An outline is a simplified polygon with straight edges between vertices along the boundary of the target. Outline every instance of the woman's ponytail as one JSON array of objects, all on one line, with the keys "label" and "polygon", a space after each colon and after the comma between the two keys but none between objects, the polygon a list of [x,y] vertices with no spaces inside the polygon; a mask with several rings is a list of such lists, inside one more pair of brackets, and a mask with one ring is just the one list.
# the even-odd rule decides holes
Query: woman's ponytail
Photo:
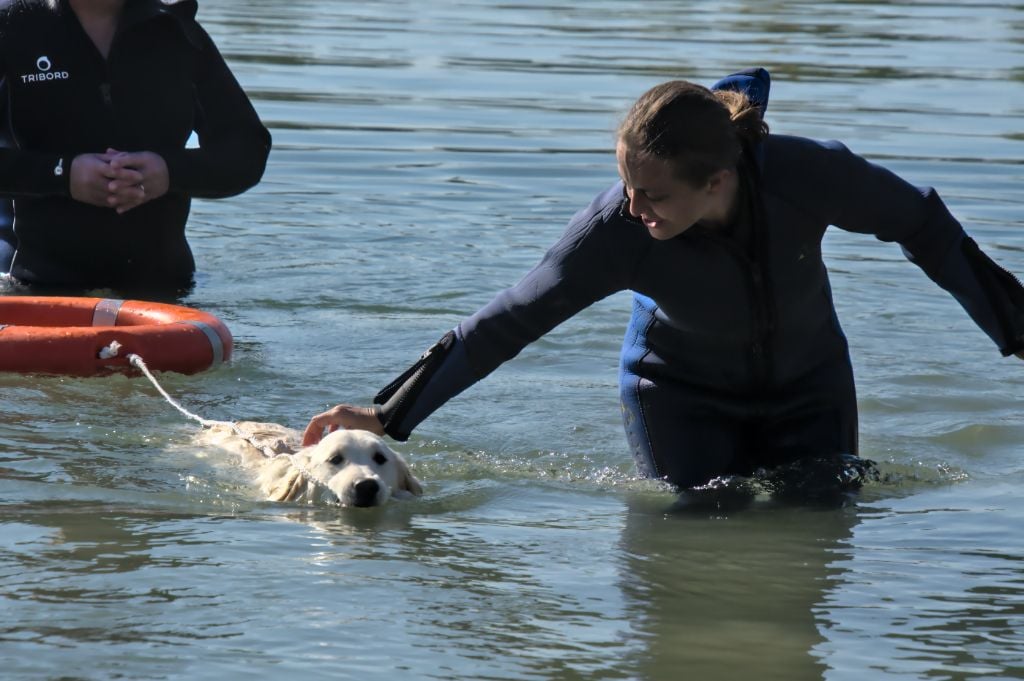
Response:
[{"label": "woman's ponytail", "polygon": [[731,121],[738,137],[747,146],[753,146],[760,142],[769,132],[769,128],[762,116],[761,108],[751,101],[744,92],[733,90],[714,90],[714,95],[728,109]]}]

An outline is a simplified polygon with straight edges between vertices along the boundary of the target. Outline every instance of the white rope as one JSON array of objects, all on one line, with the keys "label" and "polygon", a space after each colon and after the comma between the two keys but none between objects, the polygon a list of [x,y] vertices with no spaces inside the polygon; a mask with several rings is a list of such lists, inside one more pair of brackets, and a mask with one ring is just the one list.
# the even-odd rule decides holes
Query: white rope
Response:
[{"label": "white rope", "polygon": [[245,437],[244,433],[232,422],[205,419],[187,410],[183,407],[167,393],[165,389],[161,386],[145,364],[144,360],[137,354],[131,353],[127,357],[130,363],[144,374],[167,401],[172,406],[189,419],[196,421],[205,427],[226,426],[230,428],[238,435]]},{"label": "white rope", "polygon": [[[289,456],[292,465],[299,470],[301,475],[321,487],[329,494],[339,501],[328,485],[299,462],[295,458],[284,452],[276,452],[268,446],[258,443],[254,438],[243,431],[233,422],[206,419],[189,411],[168,394],[148,368],[142,358],[133,352],[126,356],[131,365],[140,370],[148,379],[169,404],[186,417],[199,423],[204,427],[224,426],[230,428],[233,433],[250,444],[266,457],[270,459],[280,456]],[[100,356],[106,358],[116,356],[121,346],[116,340],[101,351]]]}]

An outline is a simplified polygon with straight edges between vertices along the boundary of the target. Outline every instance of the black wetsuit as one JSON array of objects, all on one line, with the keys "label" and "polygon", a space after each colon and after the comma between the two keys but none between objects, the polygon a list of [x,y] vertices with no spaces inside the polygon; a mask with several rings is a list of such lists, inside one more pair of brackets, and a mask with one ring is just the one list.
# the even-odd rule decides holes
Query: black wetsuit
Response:
[{"label": "black wetsuit", "polygon": [[[634,291],[634,313],[623,343],[620,374],[622,412],[630,447],[641,473],[688,488],[725,474],[750,475],[757,467],[771,467],[805,457],[838,457],[857,454],[857,405],[847,343],[836,315],[820,245],[829,225],[899,243],[910,260],[955,297],[1006,356],[1024,350],[1024,290],[1019,281],[982,253],[931,188],[917,188],[837,143],[770,134],[739,163],[740,206],[733,224],[715,230],[699,223],[673,239],[658,241],[630,213],[621,181],[599,195],[571,220],[565,233],[531,272],[432,346],[417,363],[378,394],[379,416],[388,434],[400,440],[439,406],[519,353],[528,344],[594,302],[620,290]],[[753,102],[766,106],[769,78],[761,68],[733,75],[715,85],[747,90]]]},{"label": "black wetsuit", "polygon": [[[17,244],[12,263],[0,263],[22,282],[58,285],[187,287],[196,268],[184,233],[192,197],[215,198],[239,194],[261,179],[272,142],[269,134],[207,33],[194,20],[198,5],[192,0],[166,4],[158,0],[128,0],[107,59],[100,54],[66,1],[14,0],[0,10],[0,72],[6,92],[6,122],[11,148],[0,149],[0,195],[15,199],[14,231],[0,234],[0,253],[4,242]],[[109,148],[130,152],[151,151],[163,156],[169,170],[169,193],[120,215],[111,209],[93,206],[70,199],[70,164],[78,153],[104,153]],[[193,131],[197,132],[199,148],[185,148]]]}]

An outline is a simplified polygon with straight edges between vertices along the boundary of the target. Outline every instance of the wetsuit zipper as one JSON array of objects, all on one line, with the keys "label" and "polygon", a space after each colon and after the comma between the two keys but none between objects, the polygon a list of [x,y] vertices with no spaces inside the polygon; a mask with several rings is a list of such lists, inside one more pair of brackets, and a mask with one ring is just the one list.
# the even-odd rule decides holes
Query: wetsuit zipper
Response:
[{"label": "wetsuit zipper", "polygon": [[110,64],[118,38],[121,32],[121,26],[116,27],[106,58],[102,53],[80,21],[69,8],[68,16],[78,33],[80,38],[91,51],[102,76],[98,89],[102,102],[107,109],[113,111]]},{"label": "wetsuit zipper", "polygon": [[111,42],[106,58],[99,54],[102,61],[103,75],[103,81],[100,85],[100,90],[104,105],[114,114],[114,109],[112,96],[111,73],[111,65],[114,54],[120,33],[120,28],[117,28]]},{"label": "wetsuit zipper", "polygon": [[752,266],[750,274],[752,285],[753,303],[758,317],[753,347],[755,366],[759,371],[763,387],[769,387],[774,383],[773,348],[773,339],[776,323],[776,318],[769,260],[769,242],[759,188],[756,185],[756,179],[752,179],[748,187],[751,194],[749,199],[752,234]]},{"label": "wetsuit zipper", "polygon": [[771,384],[774,372],[771,362],[771,317],[768,304],[769,294],[766,277],[760,264],[755,261],[752,266],[750,274],[752,303],[754,307],[755,321],[753,333],[751,352],[756,377],[763,387]]},{"label": "wetsuit zipper", "polygon": [[773,348],[773,336],[776,324],[776,317],[770,272],[768,265],[768,235],[763,217],[764,213],[755,179],[747,177],[741,172],[743,179],[743,200],[747,201],[741,220],[749,220],[749,246],[736,239],[709,232],[708,236],[732,254],[746,274],[746,281],[751,309],[751,331],[750,350],[751,372],[753,382],[757,388],[768,388],[774,383]]},{"label": "wetsuit zipper", "polygon": [[767,275],[763,256],[767,250],[762,238],[758,244],[756,239],[754,257],[744,251],[741,245],[729,239],[715,236],[713,240],[722,245],[736,260],[744,271],[751,310],[751,326],[750,349],[751,373],[756,387],[762,388],[770,386],[775,376],[771,360],[772,354],[772,333],[775,323],[773,310],[770,279]]}]

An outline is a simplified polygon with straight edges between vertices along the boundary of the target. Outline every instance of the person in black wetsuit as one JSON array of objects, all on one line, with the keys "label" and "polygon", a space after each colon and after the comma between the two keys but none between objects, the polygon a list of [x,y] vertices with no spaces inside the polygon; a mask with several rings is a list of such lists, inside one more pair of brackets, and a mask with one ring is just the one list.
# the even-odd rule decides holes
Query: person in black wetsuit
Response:
[{"label": "person in black wetsuit", "polygon": [[311,418],[303,441],[316,443],[326,429],[360,428],[402,439],[435,409],[578,311],[618,290],[634,291],[634,309],[621,356],[620,397],[629,444],[640,472],[685,489],[724,475],[745,475],[810,459],[842,462],[858,453],[856,396],[847,343],[836,316],[820,245],[829,225],[899,243],[909,258],[955,297],[1006,356],[1024,351],[1024,290],[1018,280],[982,253],[930,187],[918,188],[836,143],[769,134],[763,118],[771,81],[764,69],[754,69],[725,78],[711,89],[677,80],[653,87],[635,103],[618,130],[617,158],[621,179],[570,220],[567,231],[531,272],[443,337],[417,363],[377,395],[374,407],[339,405]]},{"label": "person in black wetsuit", "polygon": [[[0,8],[0,75],[3,79],[5,145],[0,150],[0,195],[14,201],[14,222],[0,227],[0,270],[27,284],[67,287],[121,287],[184,290],[191,286],[195,263],[184,233],[192,197],[219,198],[241,193],[262,179],[272,139],[209,36],[195,20],[196,0],[11,0]],[[186,148],[193,131],[198,135],[198,148]]]}]

